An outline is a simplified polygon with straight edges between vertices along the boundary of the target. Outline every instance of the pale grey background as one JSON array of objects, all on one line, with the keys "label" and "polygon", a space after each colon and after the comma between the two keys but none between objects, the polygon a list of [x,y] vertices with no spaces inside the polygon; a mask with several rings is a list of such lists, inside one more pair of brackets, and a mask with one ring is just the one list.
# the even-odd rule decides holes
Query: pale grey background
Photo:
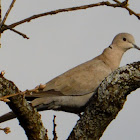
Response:
[{"label": "pale grey background", "polygon": [[[130,16],[126,10],[119,8],[113,8],[103,6],[105,7],[99,7],[83,10],[59,14],[40,18],[19,26],[16,29],[24,33],[31,38],[28,40],[22,38],[22,37],[10,31],[6,31],[2,36],[2,47],[0,50],[0,70],[6,70],[5,78],[11,80],[22,90],[31,89],[41,83],[45,83],[53,78],[69,69],[98,55],[102,52],[104,48],[109,46],[112,40],[117,33],[124,32],[128,32],[134,35],[137,45],[140,46],[140,21],[134,16]],[[117,117],[108,127],[101,139],[102,140],[140,140],[140,112],[139,108],[140,104],[140,89],[128,96],[127,102],[125,104],[123,110],[119,113]],[[15,22],[35,14],[57,9],[98,2],[98,0],[25,0],[17,0],[15,5],[7,20],[7,24]],[[43,122],[45,127],[48,128],[48,134],[51,139],[52,137],[52,122],[54,113],[57,117],[56,117],[58,140],[65,140],[74,126],[78,118],[76,115],[68,113],[49,111],[41,112]],[[0,131],[0,139],[11,140],[11,139],[18,140],[27,140],[23,130],[19,125],[18,121],[16,119],[0,124],[1,127],[9,126],[12,132],[7,135]],[[134,49],[132,49],[125,54],[121,62],[121,66],[125,65],[125,64],[140,60],[140,52]],[[140,0],[129,0],[130,7],[140,14]],[[1,112],[0,110],[0,116],[10,110],[6,104],[0,101]],[[3,15],[11,2],[11,0],[2,0]]]}]

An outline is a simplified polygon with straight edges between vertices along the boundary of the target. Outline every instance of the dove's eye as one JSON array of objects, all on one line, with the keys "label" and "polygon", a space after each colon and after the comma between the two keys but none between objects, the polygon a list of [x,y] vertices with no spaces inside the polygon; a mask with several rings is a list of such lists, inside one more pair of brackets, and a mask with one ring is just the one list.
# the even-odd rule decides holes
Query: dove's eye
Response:
[{"label": "dove's eye", "polygon": [[126,38],[123,38],[123,41],[126,41]]}]

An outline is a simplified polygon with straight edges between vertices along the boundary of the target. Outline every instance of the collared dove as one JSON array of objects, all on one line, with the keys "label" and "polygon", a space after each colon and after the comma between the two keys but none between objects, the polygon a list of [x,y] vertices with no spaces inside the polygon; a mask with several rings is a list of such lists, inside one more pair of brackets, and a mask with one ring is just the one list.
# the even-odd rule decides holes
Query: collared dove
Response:
[{"label": "collared dove", "polygon": [[[37,108],[38,111],[53,109],[54,110],[60,110],[64,111],[77,113],[81,112],[83,108],[89,100],[93,94],[95,90],[105,78],[106,77],[115,70],[119,67],[121,59],[124,53],[125,52],[130,49],[133,48],[140,50],[135,44],[134,38],[131,34],[125,33],[121,33],[117,35],[116,35],[112,42],[110,46],[106,48],[105,49],[102,54],[89,61],[86,62],[71,69],[59,76],[53,79],[44,85],[43,91],[35,93],[33,91],[32,95],[26,95],[26,98],[32,100],[31,102],[33,106]],[[11,113],[4,115],[0,117],[0,122],[2,122],[13,118],[16,117],[12,112]]]}]

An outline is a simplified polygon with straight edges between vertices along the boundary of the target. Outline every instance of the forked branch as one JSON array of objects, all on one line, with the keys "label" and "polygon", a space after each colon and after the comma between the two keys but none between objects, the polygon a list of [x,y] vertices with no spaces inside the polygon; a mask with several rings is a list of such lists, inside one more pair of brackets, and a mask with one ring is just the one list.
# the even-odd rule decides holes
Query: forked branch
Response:
[{"label": "forked branch", "polygon": [[[53,15],[60,13],[65,12],[75,11],[84,9],[91,8],[99,6],[107,6],[116,8],[117,7],[124,8],[128,10],[131,16],[133,13],[139,20],[140,18],[139,14],[137,14],[132,10],[129,8],[128,7],[128,0],[123,1],[125,2],[120,2],[116,0],[113,1],[117,2],[115,4],[113,3],[108,2],[108,1],[96,3],[94,4],[84,5],[75,7],[60,9],[52,11],[39,14],[35,15],[32,16],[22,20],[14,23],[10,25],[8,25],[9,28],[13,28],[19,25],[24,23],[29,22],[34,19],[36,19],[44,16]],[[8,29],[5,27],[3,27],[2,32],[6,30]]]}]

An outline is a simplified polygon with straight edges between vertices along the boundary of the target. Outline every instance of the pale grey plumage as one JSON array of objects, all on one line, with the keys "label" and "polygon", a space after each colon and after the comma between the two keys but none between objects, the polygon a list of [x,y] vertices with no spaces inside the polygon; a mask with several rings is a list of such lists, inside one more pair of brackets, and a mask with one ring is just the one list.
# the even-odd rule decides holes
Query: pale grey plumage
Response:
[{"label": "pale grey plumage", "polygon": [[[85,105],[89,100],[93,94],[95,90],[104,79],[106,77],[112,72],[119,67],[121,59],[123,55],[127,50],[132,48],[136,48],[140,50],[135,44],[134,38],[131,34],[125,33],[120,33],[114,38],[110,46],[104,50],[102,54],[89,61],[86,62],[68,71],[57,77],[45,84],[45,87],[42,92],[36,93],[31,94],[33,95],[27,95],[27,98],[36,98],[31,101],[32,105],[36,107],[39,111],[47,109],[61,110],[71,112],[80,112],[82,107],[86,106]],[[4,116],[4,121],[8,119]],[[0,118],[0,122],[2,122],[3,121],[1,117]]]}]

